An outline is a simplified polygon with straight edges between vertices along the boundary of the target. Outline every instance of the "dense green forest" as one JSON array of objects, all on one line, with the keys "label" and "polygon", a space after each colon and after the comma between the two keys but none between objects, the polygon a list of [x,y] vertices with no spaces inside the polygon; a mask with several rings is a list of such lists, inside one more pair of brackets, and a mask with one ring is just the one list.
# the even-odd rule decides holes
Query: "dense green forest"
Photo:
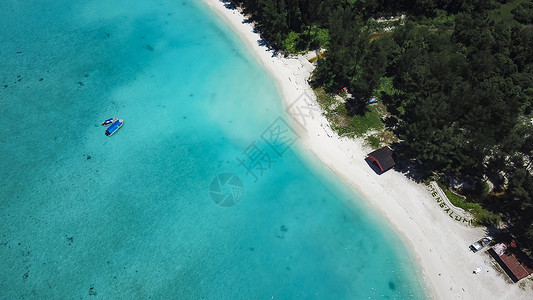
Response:
[{"label": "dense green forest", "polygon": [[[345,105],[349,114],[363,115],[368,111],[367,102],[374,95],[384,104],[389,114],[386,125],[395,135],[398,141],[393,145],[402,161],[412,162],[417,171],[424,178],[437,175],[444,181],[450,178],[473,183],[477,188],[470,191],[468,200],[501,217],[479,220],[487,226],[504,219],[513,236],[529,249],[533,249],[533,114],[533,4],[531,0],[498,1],[480,0],[429,0],[407,1],[377,0],[236,0],[232,3],[242,8],[271,47],[286,54],[322,48],[327,50],[318,61],[311,84],[333,95],[346,86],[351,94]],[[383,17],[406,16],[382,23]]]}]

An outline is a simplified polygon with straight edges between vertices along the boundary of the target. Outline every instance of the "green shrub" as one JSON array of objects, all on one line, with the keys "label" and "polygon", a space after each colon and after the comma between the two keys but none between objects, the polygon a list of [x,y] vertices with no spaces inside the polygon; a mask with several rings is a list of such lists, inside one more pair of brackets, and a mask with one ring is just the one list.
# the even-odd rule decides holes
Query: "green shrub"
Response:
[{"label": "green shrub", "polygon": [[490,190],[490,188],[489,184],[485,181],[483,181],[482,184],[482,195],[488,195]]},{"label": "green shrub", "polygon": [[330,40],[329,31],[326,29],[316,29],[316,25],[313,31],[313,43],[317,44],[319,47],[323,48],[327,48],[329,45]]},{"label": "green shrub", "polygon": [[380,146],[380,140],[376,137],[373,135],[371,135],[366,138],[366,139],[370,146],[374,149],[378,149]]},{"label": "green shrub", "polygon": [[393,96],[400,93],[399,92],[399,91],[394,88],[393,81],[393,77],[382,77],[380,78],[379,78],[377,87],[373,92],[373,94],[379,98],[384,98],[386,94],[388,96]]},{"label": "green shrub", "polygon": [[474,214],[475,219],[477,224],[487,226],[497,226],[501,221],[501,217],[498,215],[485,210],[481,211],[479,211]]},{"label": "green shrub", "polygon": [[297,48],[298,43],[300,38],[298,33],[292,31],[292,32],[289,33],[287,37],[282,43],[283,48],[287,51],[291,53],[298,53]]}]

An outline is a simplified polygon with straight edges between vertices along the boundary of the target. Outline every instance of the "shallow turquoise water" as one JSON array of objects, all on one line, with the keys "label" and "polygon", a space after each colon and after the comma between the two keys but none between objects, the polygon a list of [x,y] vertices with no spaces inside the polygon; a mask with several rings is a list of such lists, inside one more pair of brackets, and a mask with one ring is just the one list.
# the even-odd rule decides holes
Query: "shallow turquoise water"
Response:
[{"label": "shallow turquoise water", "polygon": [[[25,2],[5,0],[0,3],[0,113],[1,169],[0,196],[0,298],[100,298],[261,299],[317,298],[322,299],[417,299],[426,298],[421,278],[400,240],[370,208],[328,171],[304,155],[297,142],[289,146],[290,137],[272,149],[271,129],[287,121],[274,82],[226,25],[202,3],[191,1],[82,1]],[[241,179],[244,194],[236,196],[238,203],[227,208],[216,205],[211,198],[212,180],[221,173],[230,173]],[[113,137],[105,137],[101,121],[114,116],[124,119],[126,124]],[[254,160],[251,173],[245,169]],[[225,188],[219,194],[237,191]]]}]

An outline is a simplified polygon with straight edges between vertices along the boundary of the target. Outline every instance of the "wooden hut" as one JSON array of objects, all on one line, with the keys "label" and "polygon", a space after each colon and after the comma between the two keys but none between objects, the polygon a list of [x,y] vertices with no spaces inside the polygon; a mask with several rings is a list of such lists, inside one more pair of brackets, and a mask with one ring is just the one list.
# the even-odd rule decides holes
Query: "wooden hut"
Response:
[{"label": "wooden hut", "polygon": [[518,248],[514,242],[509,244],[501,243],[497,244],[490,249],[489,248],[489,252],[494,258],[502,267],[508,275],[513,281],[513,282],[517,282],[533,273],[533,270],[528,263],[532,263],[531,262],[528,257],[521,251]]},{"label": "wooden hut", "polygon": [[387,146],[384,147],[376,150],[368,154],[368,157],[371,162],[376,165],[380,172],[384,172],[390,169],[395,166],[395,162],[393,158],[393,153],[391,149]]}]

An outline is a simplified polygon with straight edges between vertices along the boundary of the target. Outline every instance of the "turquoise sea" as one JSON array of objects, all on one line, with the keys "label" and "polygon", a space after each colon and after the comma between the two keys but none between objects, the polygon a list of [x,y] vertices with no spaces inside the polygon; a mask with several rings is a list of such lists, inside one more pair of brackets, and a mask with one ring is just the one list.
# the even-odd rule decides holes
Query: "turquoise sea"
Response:
[{"label": "turquoise sea", "polygon": [[[94,0],[80,1],[32,1],[4,0],[0,2],[0,228],[0,298],[5,299],[294,299],[428,299],[423,280],[411,255],[394,230],[353,191],[301,148],[282,105],[275,83],[230,27],[201,1],[187,0],[131,1]],[[125,124],[114,136],[106,137],[101,122],[111,116],[125,119]]]}]

